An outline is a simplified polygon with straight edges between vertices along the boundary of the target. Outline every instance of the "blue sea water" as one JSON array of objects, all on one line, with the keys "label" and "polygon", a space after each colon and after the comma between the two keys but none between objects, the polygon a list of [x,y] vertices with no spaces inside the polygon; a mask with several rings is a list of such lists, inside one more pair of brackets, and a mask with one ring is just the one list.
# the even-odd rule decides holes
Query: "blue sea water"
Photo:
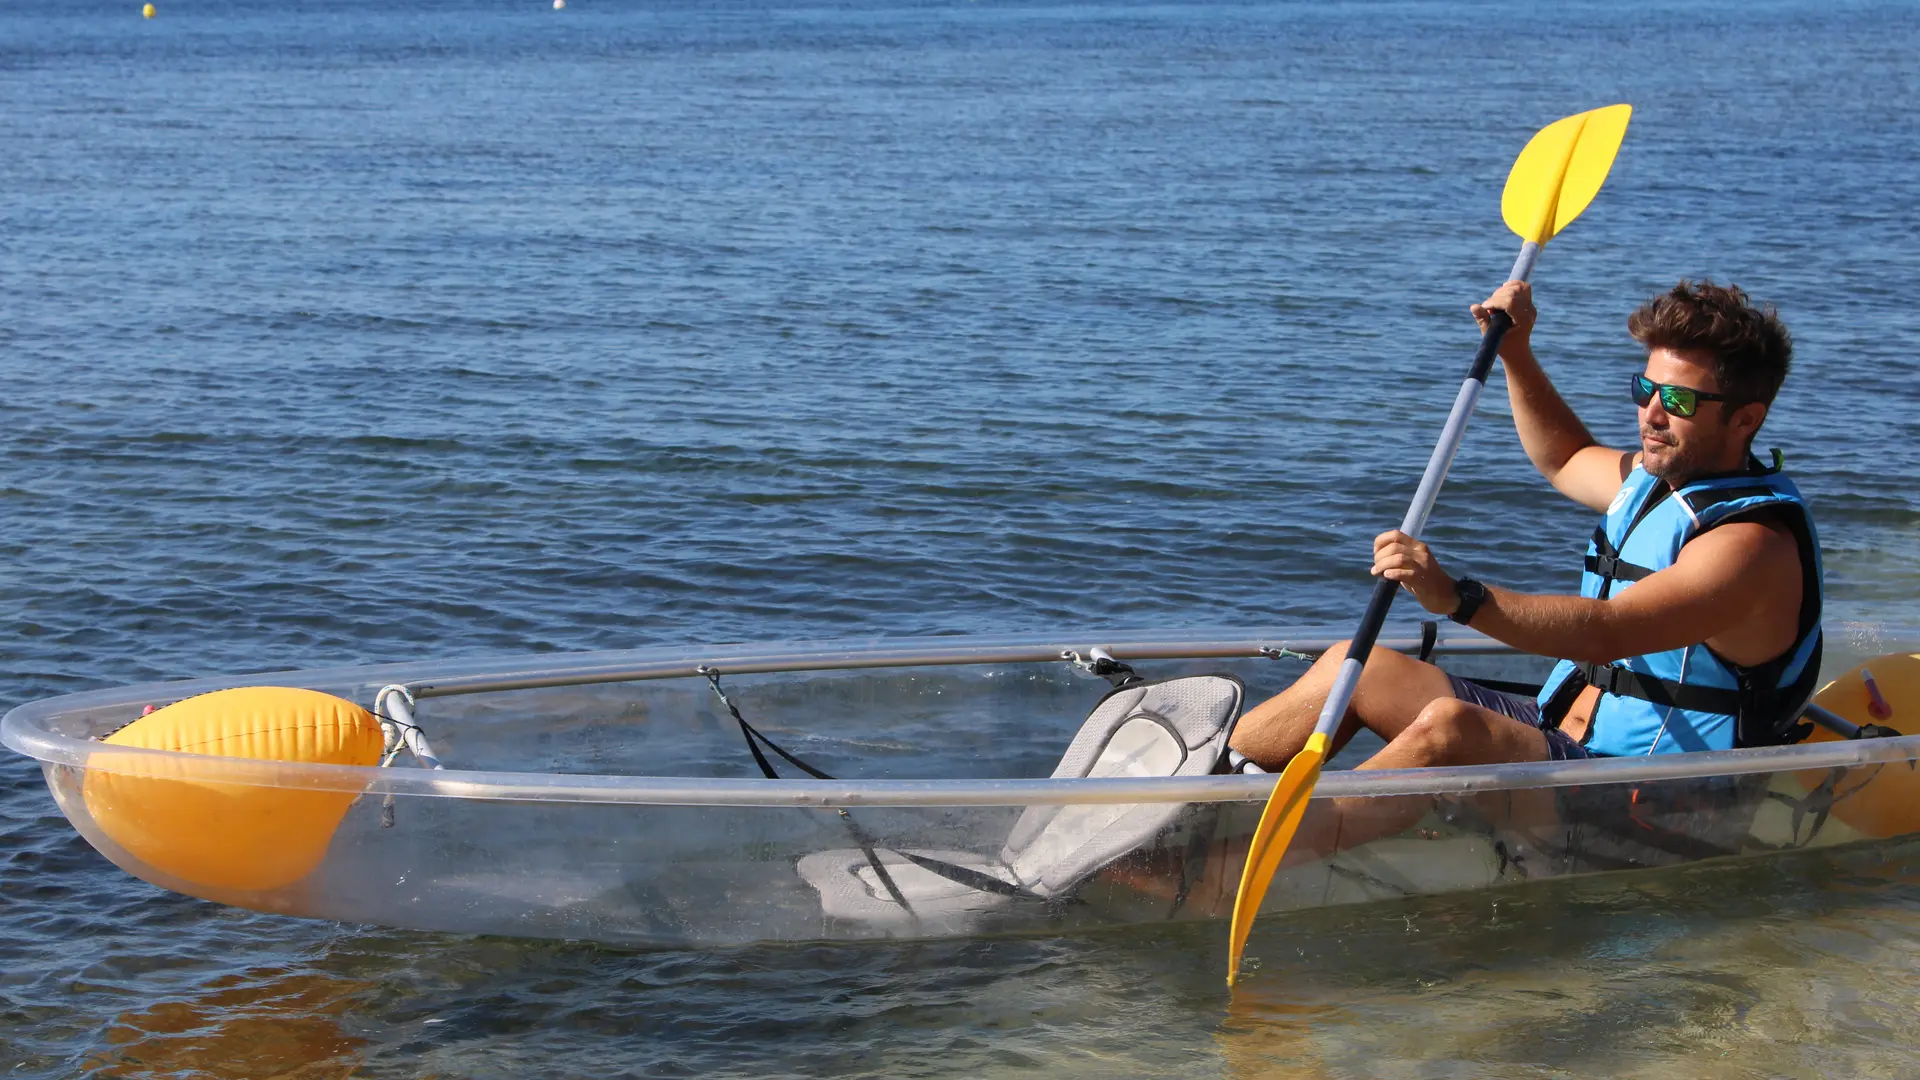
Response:
[{"label": "blue sea water", "polygon": [[[1766,431],[1817,506],[1838,632],[1920,621],[1916,308],[1920,11],[1901,3],[812,3],[571,2],[164,0],[151,21],[126,1],[6,0],[0,16],[0,705],[133,680],[382,660],[707,641],[1351,621],[1363,602],[1368,537],[1397,522],[1476,340],[1464,308],[1500,282],[1516,247],[1497,213],[1506,166],[1546,120],[1618,99],[1638,110],[1606,191],[1541,261],[1539,353],[1600,438],[1630,444],[1628,309],[1681,276],[1714,275],[1777,304],[1796,334],[1797,364]],[[279,920],[165,895],[109,867],[67,829],[30,762],[0,762],[0,1063],[7,1076],[270,1076],[985,1075],[1041,1067],[1068,1075],[1717,1076],[1911,1073],[1920,903],[1911,851],[1611,887],[1303,918],[1269,948],[1298,962],[1227,1008],[1213,933],[673,954],[447,937]],[[1518,589],[1571,589],[1588,516],[1555,500],[1516,447],[1496,377],[1429,532],[1451,566]]]}]

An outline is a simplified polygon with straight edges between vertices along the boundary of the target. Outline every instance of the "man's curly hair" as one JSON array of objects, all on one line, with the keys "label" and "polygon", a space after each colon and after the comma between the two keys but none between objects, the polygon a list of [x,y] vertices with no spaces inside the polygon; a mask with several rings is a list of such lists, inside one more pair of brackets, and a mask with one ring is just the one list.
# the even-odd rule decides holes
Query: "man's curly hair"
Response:
[{"label": "man's curly hair", "polygon": [[1678,351],[1702,350],[1711,354],[1720,392],[1738,400],[1771,404],[1789,370],[1792,350],[1791,336],[1771,305],[1756,308],[1738,286],[1719,286],[1708,280],[1694,282],[1682,279],[1671,291],[1651,298],[1628,317],[1628,333],[1646,349],[1666,348]]}]

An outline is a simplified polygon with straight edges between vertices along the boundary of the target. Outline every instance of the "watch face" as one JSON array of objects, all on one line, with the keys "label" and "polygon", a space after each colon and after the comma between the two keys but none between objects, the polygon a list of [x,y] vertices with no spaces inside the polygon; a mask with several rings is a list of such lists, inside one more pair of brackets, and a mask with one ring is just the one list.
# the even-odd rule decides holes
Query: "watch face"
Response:
[{"label": "watch face", "polygon": [[1459,597],[1459,605],[1449,617],[1453,620],[1464,624],[1471,618],[1487,595],[1484,586],[1476,580],[1465,578],[1456,580],[1456,590]]}]

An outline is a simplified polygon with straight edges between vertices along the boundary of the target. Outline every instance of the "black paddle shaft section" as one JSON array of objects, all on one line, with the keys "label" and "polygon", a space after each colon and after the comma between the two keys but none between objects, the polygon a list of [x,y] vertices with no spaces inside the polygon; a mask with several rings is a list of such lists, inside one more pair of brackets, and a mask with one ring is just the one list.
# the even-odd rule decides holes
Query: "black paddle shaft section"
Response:
[{"label": "black paddle shaft section", "polygon": [[1493,362],[1497,355],[1499,346],[1505,334],[1514,324],[1510,315],[1503,309],[1493,309],[1489,316],[1489,323],[1469,371],[1468,378],[1484,384],[1489,376]]},{"label": "black paddle shaft section", "polygon": [[[1375,644],[1399,589],[1399,584],[1382,577],[1377,581],[1359,627],[1354,636],[1347,655],[1358,659],[1364,665]],[[1488,325],[1467,377],[1469,381],[1485,383],[1503,337],[1514,324],[1507,312],[1495,308],[1490,314]]]}]

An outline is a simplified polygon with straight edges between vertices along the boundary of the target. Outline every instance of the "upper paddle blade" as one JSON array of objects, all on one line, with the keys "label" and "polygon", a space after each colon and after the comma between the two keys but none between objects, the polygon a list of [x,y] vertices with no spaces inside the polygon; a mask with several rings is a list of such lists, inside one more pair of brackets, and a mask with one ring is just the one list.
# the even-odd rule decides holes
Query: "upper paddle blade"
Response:
[{"label": "upper paddle blade", "polygon": [[1319,776],[1329,740],[1322,733],[1314,732],[1278,778],[1249,846],[1231,920],[1227,981],[1230,988],[1236,982],[1242,954],[1254,920],[1272,878],[1302,820],[1306,805]]},{"label": "upper paddle blade", "polygon": [[1502,201],[1502,215],[1510,229],[1527,241],[1543,245],[1585,210],[1603,185],[1624,136],[1632,107],[1621,103],[1568,117],[1540,129],[1525,147],[1510,172]]}]

